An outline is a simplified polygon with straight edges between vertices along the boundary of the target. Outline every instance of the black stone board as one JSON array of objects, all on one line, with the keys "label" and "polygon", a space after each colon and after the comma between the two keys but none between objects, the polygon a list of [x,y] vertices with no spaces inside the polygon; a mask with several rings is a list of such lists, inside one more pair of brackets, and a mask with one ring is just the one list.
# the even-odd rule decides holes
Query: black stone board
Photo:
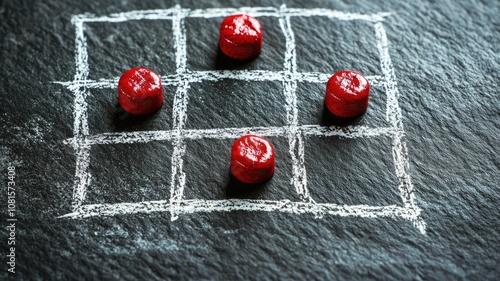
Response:
[{"label": "black stone board", "polygon": [[[1,280],[499,280],[500,276],[499,158],[500,128],[499,84],[500,78],[500,3],[496,1],[236,1],[5,1],[0,1],[0,173],[1,177],[0,248]],[[374,217],[344,216],[325,213],[233,210],[229,211],[181,213],[174,221],[170,210],[136,212],[106,216],[102,214],[84,218],[63,216],[73,213],[78,152],[70,141],[74,136],[75,90],[87,90],[89,136],[116,134],[148,135],[142,131],[172,132],[178,121],[173,118],[177,83],[164,86],[165,103],[159,111],[144,117],[130,116],[118,107],[115,88],[92,86],[69,88],[77,73],[74,16],[99,17],[125,12],[179,7],[190,10],[215,8],[270,7],[279,10],[283,3],[287,8],[324,9],[367,15],[389,12],[383,22],[399,96],[403,134],[399,136],[406,147],[409,182],[400,180],[395,167],[393,134],[353,138],[300,134],[304,149],[302,166],[306,167],[309,196],[318,204],[404,207],[399,186],[411,185],[422,228],[402,216]],[[182,178],[172,179],[172,158],[179,148],[171,134],[167,139],[144,142],[90,145],[88,170],[91,178],[83,204],[121,204],[148,201],[169,202],[172,182],[177,185]],[[242,186],[229,173],[229,150],[234,139],[217,137],[185,139],[182,171],[186,174],[183,200],[234,200],[302,202],[292,181],[294,158],[299,150],[290,149],[289,135],[269,136],[277,151],[276,175],[269,181],[257,187]],[[218,79],[190,83],[184,129],[195,132],[217,128],[285,128],[290,124],[284,88],[297,78],[290,77],[289,82]],[[112,81],[128,68],[139,66],[152,68],[165,77],[176,77],[176,52],[172,19],[117,22],[94,22],[84,24],[89,66],[88,81]],[[335,18],[292,16],[289,23],[294,34],[297,73],[328,73],[350,68],[370,76],[383,75],[374,23],[358,20],[341,21]],[[223,18],[185,18],[187,72],[283,71],[287,41],[278,17],[261,16],[265,41],[261,55],[252,61],[234,62],[224,57],[217,48],[218,26]],[[339,125],[336,132],[349,133],[353,125],[365,128],[391,127],[387,114],[388,102],[383,82],[375,81],[368,111],[355,120],[339,120],[327,114],[323,105],[324,82],[296,81],[297,127]],[[8,182],[15,182],[15,210],[9,215]],[[15,252],[15,273],[8,272],[11,252]],[[15,167],[15,178],[9,180],[9,167]]]}]

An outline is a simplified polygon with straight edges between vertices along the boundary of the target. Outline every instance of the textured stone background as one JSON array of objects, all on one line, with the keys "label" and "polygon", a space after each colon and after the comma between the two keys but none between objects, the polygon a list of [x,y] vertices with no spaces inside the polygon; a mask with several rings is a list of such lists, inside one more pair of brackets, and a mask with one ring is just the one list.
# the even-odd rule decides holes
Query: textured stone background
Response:
[{"label": "textured stone background", "polygon": [[[498,88],[500,79],[500,3],[496,1],[365,1],[252,1],[182,1],[181,6],[191,8],[255,6],[321,7],[361,13],[394,12],[385,23],[390,45],[390,52],[398,82],[410,161],[410,172],[428,232],[423,236],[408,221],[401,219],[369,219],[323,216],[241,212],[185,215],[173,223],[168,213],[140,214],[78,220],[55,219],[70,211],[75,158],[73,149],[61,142],[72,136],[73,97],[70,91],[50,81],[70,81],[74,75],[74,26],[69,22],[72,15],[90,12],[99,15],[139,9],[169,8],[181,1],[50,1],[0,1],[0,167],[2,182],[6,183],[7,165],[16,165],[18,193],[17,272],[17,280],[118,279],[122,280],[187,279],[282,279],[495,280],[500,277],[499,165],[500,113]],[[309,186],[317,201],[352,204],[400,204],[391,167],[390,146],[385,138],[354,140],[311,138],[306,145]],[[97,146],[92,149],[94,184],[103,188],[89,190],[88,203],[152,200],[168,197],[169,191],[160,187],[170,175],[171,145],[156,141],[148,144]],[[175,71],[170,22],[165,21],[118,24],[90,24],[87,30],[91,79],[116,77],[129,67],[143,64],[164,74]],[[253,84],[224,81],[193,85],[186,127],[203,128],[233,126],[279,125],[285,122],[280,83]],[[299,71],[332,72],[347,68],[373,75],[380,72],[372,27],[358,22],[334,22],[313,18],[292,18],[296,36]],[[224,192],[228,179],[227,160],[231,141],[188,141],[186,198],[214,198],[238,196]],[[114,93],[107,90],[92,91],[89,114],[91,133],[113,131],[171,129],[171,95],[176,89],[166,88],[166,105],[152,118],[126,123],[116,118]],[[188,69],[201,70],[228,67],[217,63],[217,19],[188,19]],[[268,186],[246,197],[297,200],[293,190],[289,189],[290,161],[287,157],[286,140],[275,138],[279,171]],[[284,38],[275,19],[265,18],[265,48],[260,57],[243,68],[281,70]],[[321,121],[322,85],[299,83],[300,124],[315,124]],[[370,108],[360,123],[372,126],[385,124],[383,92],[375,90]],[[6,277],[7,232],[3,226],[0,239],[2,280]],[[1,225],[6,225],[6,189],[2,188],[2,197]],[[209,93],[223,93],[225,98],[215,98]],[[352,179],[348,173],[361,175]]]}]

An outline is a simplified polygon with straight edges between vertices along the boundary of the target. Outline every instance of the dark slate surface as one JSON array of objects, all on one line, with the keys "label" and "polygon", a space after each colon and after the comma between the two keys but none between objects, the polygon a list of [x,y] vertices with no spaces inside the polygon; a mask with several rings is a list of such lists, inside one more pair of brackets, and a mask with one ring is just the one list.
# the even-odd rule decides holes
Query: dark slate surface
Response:
[{"label": "dark slate surface", "polygon": [[[385,24],[390,44],[390,52],[401,94],[400,101],[410,160],[410,172],[428,232],[423,236],[408,220],[394,218],[370,219],[254,212],[200,213],[183,216],[171,223],[169,213],[138,214],[76,220],[56,218],[70,212],[75,166],[74,150],[62,141],[72,136],[73,94],[64,87],[51,81],[70,81],[75,73],[74,50],[74,27],[70,21],[71,16],[88,12],[99,15],[133,10],[172,7],[177,1],[50,1],[1,1],[0,24],[0,167],[2,182],[1,240],[1,279],[36,280],[135,280],[139,279],[214,280],[240,279],[253,280],[279,279],[309,280],[364,279],[415,280],[496,280],[500,279],[499,155],[500,7],[499,1],[383,1],[283,1],[288,7],[327,8],[360,13],[393,12]],[[309,137],[306,141],[306,162],[311,193],[318,201],[345,204],[400,204],[388,141],[385,137],[353,140]],[[88,190],[88,203],[131,202],[167,198],[172,147],[167,141],[143,144],[94,146],[91,153],[95,186],[107,187]],[[120,24],[90,24],[87,30],[91,79],[118,77],[124,69],[138,65],[149,66],[162,74],[173,73],[175,64],[170,24],[152,21]],[[281,84],[270,82],[257,84],[222,81],[192,85],[187,128],[205,128],[231,126],[280,126],[286,121],[280,96]],[[325,19],[293,18],[299,71],[332,72],[347,68],[372,75],[380,72],[372,29],[352,22],[325,23]],[[231,140],[188,141],[184,167],[188,174],[185,198],[262,198],[299,200],[290,185],[291,168],[286,139],[273,138],[277,153],[279,173],[263,188],[244,194],[225,189],[229,183],[227,162]],[[188,19],[188,69],[199,70],[230,68],[281,70],[285,40],[275,18],[262,19],[266,29],[265,48],[259,58],[243,66],[227,65],[217,59],[217,19]],[[91,91],[89,117],[92,134],[105,132],[171,129],[173,87],[165,87],[166,101],[163,109],[149,118],[124,122],[116,112],[115,92],[104,89]],[[16,275],[6,273],[7,251],[6,177],[9,164],[16,167],[17,200]],[[317,124],[322,121],[322,85],[298,83],[299,124]],[[384,114],[385,99],[375,88],[370,109],[359,123],[369,126],[387,125]],[[237,7],[249,5],[246,1],[187,1],[180,4],[186,8]],[[282,2],[253,1],[252,6],[279,6]],[[215,97],[209,93],[223,93],[225,98]],[[257,98],[268,92],[272,98]],[[337,189],[327,188],[334,181]],[[364,176],[349,178],[350,173]]]}]

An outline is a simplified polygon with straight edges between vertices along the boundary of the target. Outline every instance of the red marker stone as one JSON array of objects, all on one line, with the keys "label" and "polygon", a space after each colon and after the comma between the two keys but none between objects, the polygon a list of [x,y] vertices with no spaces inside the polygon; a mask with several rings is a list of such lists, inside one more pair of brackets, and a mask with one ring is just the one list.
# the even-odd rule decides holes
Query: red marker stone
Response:
[{"label": "red marker stone", "polygon": [[361,74],[353,71],[346,70],[335,73],[329,80],[326,87],[325,103],[329,111],[336,116],[347,118],[359,116],[367,110],[370,88],[368,80]]},{"label": "red marker stone", "polygon": [[145,114],[153,112],[159,109],[163,103],[163,94],[161,81],[159,76],[151,70],[144,68],[133,68],[123,73],[118,83],[118,99],[121,106],[128,112],[134,114]]},{"label": "red marker stone", "polygon": [[230,170],[235,177],[242,182],[252,184],[260,183],[269,179],[274,174],[275,166],[275,155],[273,146],[268,140],[262,137],[254,135],[246,135],[236,140],[232,147],[230,165]]},{"label": "red marker stone", "polygon": [[229,57],[242,60],[256,57],[261,52],[262,44],[262,28],[260,22],[254,17],[244,14],[239,14],[226,17],[220,25],[219,45],[222,52]]}]

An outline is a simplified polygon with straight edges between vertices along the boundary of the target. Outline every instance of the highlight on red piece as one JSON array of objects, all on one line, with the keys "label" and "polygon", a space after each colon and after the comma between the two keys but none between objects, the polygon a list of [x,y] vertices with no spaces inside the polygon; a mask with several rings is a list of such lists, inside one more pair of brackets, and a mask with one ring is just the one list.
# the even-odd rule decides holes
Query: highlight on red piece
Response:
[{"label": "highlight on red piece", "polygon": [[220,25],[219,46],[222,52],[230,58],[243,60],[253,58],[260,54],[262,47],[262,27],[259,21],[254,17],[244,14],[227,16]]},{"label": "highlight on red piece", "polygon": [[361,74],[353,71],[345,70],[336,73],[330,78],[326,86],[325,103],[329,111],[333,114],[340,117],[349,118],[358,116],[365,112],[368,106],[370,87],[369,81]]},{"label": "highlight on red piece", "polygon": [[161,80],[159,76],[152,70],[138,67],[130,69],[123,73],[118,82],[118,100],[123,109],[130,113],[139,115],[153,112],[159,109],[163,103],[163,94]]},{"label": "highlight on red piece", "polygon": [[275,155],[273,145],[266,139],[256,135],[246,135],[236,140],[234,144],[233,144],[231,152],[230,169],[233,175],[240,181],[245,183],[254,184],[264,182],[273,176],[275,168]]}]

